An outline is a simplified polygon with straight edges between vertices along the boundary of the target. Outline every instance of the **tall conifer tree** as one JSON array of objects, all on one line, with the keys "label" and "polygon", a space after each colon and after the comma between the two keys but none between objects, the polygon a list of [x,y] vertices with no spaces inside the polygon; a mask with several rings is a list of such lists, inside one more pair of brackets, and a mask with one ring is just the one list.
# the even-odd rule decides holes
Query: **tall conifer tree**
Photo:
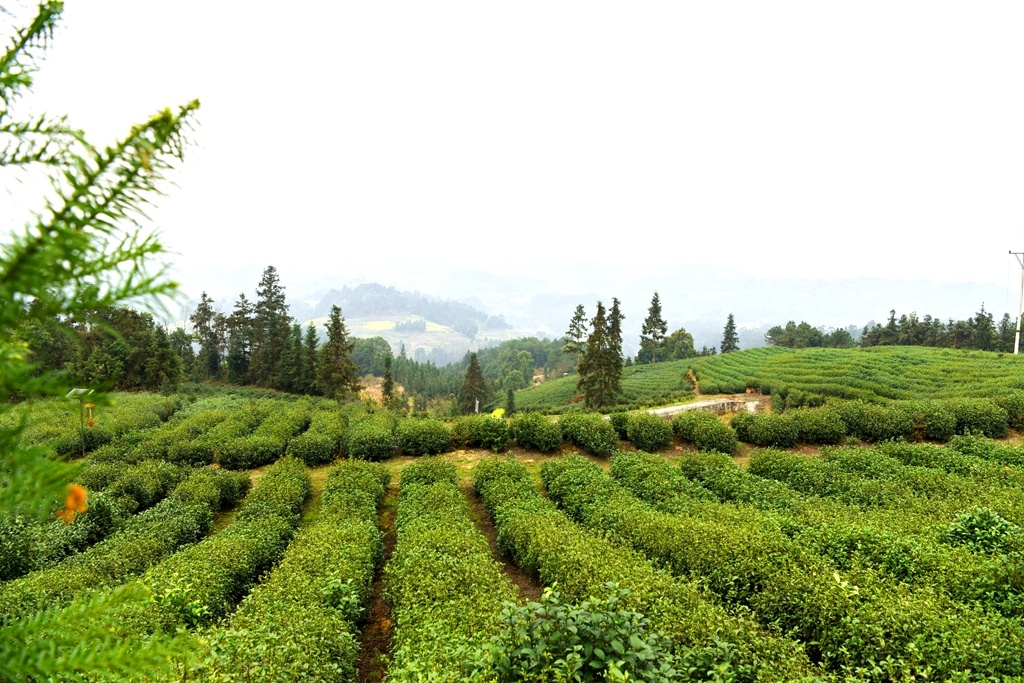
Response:
[{"label": "tall conifer tree", "polygon": [[327,341],[319,350],[316,372],[316,384],[325,396],[341,400],[357,393],[360,387],[359,370],[351,358],[354,343],[350,338],[340,307],[332,305],[326,329]]},{"label": "tall conifer tree", "polygon": [[720,353],[727,353],[739,350],[737,333],[733,315],[731,312],[728,316],[723,335],[723,339],[720,346]]},{"label": "tall conifer tree", "polygon": [[649,308],[647,317],[644,321],[642,326],[640,340],[641,350],[649,351],[651,363],[657,363],[657,351],[667,335],[667,323],[662,317],[662,312],[659,294],[655,291]]},{"label": "tall conifer tree", "polygon": [[278,274],[274,266],[268,266],[264,272],[257,290],[257,297],[254,311],[252,345],[250,365],[250,381],[256,385],[278,388],[279,368],[284,355],[291,331],[291,319],[285,297],[284,288],[280,283]]},{"label": "tall conifer tree", "polygon": [[490,399],[490,390],[486,381],[475,353],[471,353],[464,380],[458,393],[458,402],[460,410],[463,414],[469,414],[476,411],[477,401],[482,405]]}]

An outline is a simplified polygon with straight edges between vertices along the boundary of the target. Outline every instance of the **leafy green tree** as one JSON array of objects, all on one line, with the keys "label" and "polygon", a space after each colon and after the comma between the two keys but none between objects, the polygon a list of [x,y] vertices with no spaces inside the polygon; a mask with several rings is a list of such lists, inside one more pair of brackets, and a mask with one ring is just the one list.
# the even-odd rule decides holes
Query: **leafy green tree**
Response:
[{"label": "leafy green tree", "polygon": [[320,349],[316,369],[316,385],[325,396],[341,400],[358,393],[360,385],[358,368],[352,360],[351,355],[354,345],[350,339],[341,309],[335,305],[331,309],[326,327],[327,341]]},{"label": "leafy green tree", "polygon": [[254,309],[252,341],[249,374],[250,382],[260,386],[278,388],[279,366],[284,355],[290,334],[292,321],[288,309],[283,286],[279,283],[279,276],[274,266],[268,266],[264,271],[257,289],[257,297]]},{"label": "leafy green tree", "polygon": [[176,388],[184,378],[183,363],[171,345],[169,337],[161,325],[154,328],[153,340],[148,352],[145,367],[145,377],[142,387],[149,390],[167,390]]},{"label": "leafy green tree", "polygon": [[587,328],[588,321],[587,320],[585,310],[582,304],[578,304],[569,325],[569,329],[566,333],[566,342],[562,348],[563,352],[567,354],[576,356],[576,366],[578,367],[581,361],[582,356],[586,349],[585,344],[585,340],[588,335]]},{"label": "leafy green tree", "polygon": [[[199,102],[192,102],[175,110],[166,109],[144,123],[133,127],[126,137],[107,146],[92,145],[63,118],[43,115],[30,119],[14,118],[16,99],[31,87],[36,58],[47,47],[64,6],[59,2],[43,2],[26,28],[17,29],[0,61],[0,167],[46,177],[52,188],[41,209],[28,218],[24,231],[0,240],[0,414],[9,410],[11,396],[65,395],[69,387],[61,374],[34,372],[27,343],[16,335],[18,328],[28,321],[40,323],[71,319],[131,301],[154,301],[153,296],[175,294],[176,288],[163,268],[151,269],[151,260],[165,251],[156,236],[140,231],[141,210],[155,193],[174,160],[182,158],[186,132]],[[40,612],[0,626],[0,680],[84,680],[170,676],[171,661],[185,650],[186,638],[113,638],[117,610],[147,598],[140,592],[125,588],[63,604],[50,604]],[[51,458],[48,449],[21,444],[22,425],[0,418],[0,466],[5,484],[0,487],[0,510],[41,520],[53,513],[76,469]],[[79,491],[68,491],[66,503],[83,504]]]},{"label": "leafy green tree", "polygon": [[476,353],[471,353],[465,375],[457,397],[459,409],[462,414],[469,414],[477,411],[477,400],[481,406],[489,401],[491,394],[490,389],[483,375]]},{"label": "leafy green tree", "polygon": [[972,321],[973,325],[973,332],[972,336],[973,348],[980,350],[995,350],[996,338],[996,331],[992,313],[985,310],[983,303],[981,308],[976,314]]},{"label": "leafy green tree", "polygon": [[726,325],[724,326],[723,339],[718,350],[723,354],[739,350],[739,341],[733,314],[728,314]]},{"label": "leafy green tree", "polygon": [[659,295],[655,291],[649,308],[647,317],[642,324],[640,340],[641,351],[646,350],[650,358],[649,363],[657,363],[657,351],[667,333],[667,323],[662,317],[662,310]]},{"label": "leafy green tree", "polygon": [[178,356],[181,361],[183,376],[187,378],[191,376],[193,371],[196,360],[193,348],[193,338],[183,328],[177,327],[169,336],[169,341],[174,353]]},{"label": "leafy green tree", "polygon": [[682,327],[670,333],[663,343],[663,361],[679,360],[696,357],[698,355],[695,349],[692,335]]}]

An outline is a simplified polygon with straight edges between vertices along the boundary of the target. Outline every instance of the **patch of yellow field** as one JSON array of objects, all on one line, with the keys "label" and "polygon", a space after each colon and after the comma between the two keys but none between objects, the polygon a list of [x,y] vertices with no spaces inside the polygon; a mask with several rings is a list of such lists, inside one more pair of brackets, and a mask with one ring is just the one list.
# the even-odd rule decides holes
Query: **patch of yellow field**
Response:
[{"label": "patch of yellow field", "polygon": [[390,330],[395,328],[395,323],[392,321],[371,321],[364,324],[363,327],[373,330],[378,331]]},{"label": "patch of yellow field", "polygon": [[426,324],[426,332],[443,332],[448,330],[445,326],[433,322],[427,321]]}]

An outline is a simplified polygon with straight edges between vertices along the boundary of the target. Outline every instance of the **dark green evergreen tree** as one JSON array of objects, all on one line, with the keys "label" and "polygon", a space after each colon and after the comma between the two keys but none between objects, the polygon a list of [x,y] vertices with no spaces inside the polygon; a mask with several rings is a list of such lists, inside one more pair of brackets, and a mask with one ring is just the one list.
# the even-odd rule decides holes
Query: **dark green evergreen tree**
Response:
[{"label": "dark green evergreen tree", "polygon": [[667,333],[667,323],[662,317],[662,312],[659,295],[655,291],[649,308],[647,317],[642,324],[640,340],[641,351],[638,355],[638,361],[656,363],[657,359],[657,352]]},{"label": "dark green evergreen tree", "polygon": [[394,381],[392,373],[392,362],[390,354],[384,357],[384,372],[381,386],[382,396],[382,401],[385,406],[390,406],[394,400]]},{"label": "dark green evergreen tree", "polygon": [[221,360],[220,352],[222,344],[219,333],[217,319],[220,314],[214,309],[214,302],[204,290],[196,309],[189,319],[193,327],[193,336],[200,345],[200,349],[195,367],[198,373],[195,379],[201,381],[209,379],[216,379],[220,376]]},{"label": "dark green evergreen tree", "polygon": [[515,392],[513,389],[509,388],[506,393],[506,398],[505,415],[510,416],[514,414],[516,410],[515,403]]},{"label": "dark green evergreen tree", "polygon": [[720,346],[720,352],[723,354],[739,350],[738,341],[739,341],[733,314],[728,314],[726,325],[724,328],[723,339]]},{"label": "dark green evergreen tree", "polygon": [[183,377],[187,378],[192,376],[196,360],[193,345],[193,338],[182,328],[178,326],[169,336],[169,342],[176,355],[181,359],[182,367]]},{"label": "dark green evergreen tree", "polygon": [[481,406],[488,402],[490,398],[490,389],[483,375],[476,353],[470,353],[469,361],[465,375],[457,396],[459,409],[464,414],[474,413],[477,409],[477,400]]},{"label": "dark green evergreen tree", "polygon": [[335,304],[331,309],[326,327],[327,341],[319,350],[316,372],[316,383],[319,390],[326,396],[340,400],[346,399],[359,392],[360,385],[358,368],[352,360],[351,355],[354,345],[351,340],[340,308]]},{"label": "dark green evergreen tree", "polygon": [[615,326],[619,333],[618,342],[614,339],[613,322],[612,316],[608,316],[602,302],[598,301],[595,315],[591,320],[591,330],[586,342],[586,349],[579,364],[577,386],[577,393],[583,396],[585,404],[588,408],[597,409],[613,404],[618,393],[621,376],[622,363],[621,352],[621,315],[617,310],[617,300],[613,300],[613,310],[615,310]]},{"label": "dark green evergreen tree", "polygon": [[226,318],[226,329],[228,338],[227,365],[227,381],[237,384],[247,384],[249,380],[249,371],[253,334],[253,320],[254,310],[253,306],[243,292],[235,304],[233,312]]},{"label": "dark green evergreen tree", "polygon": [[302,393],[309,394],[316,394],[315,378],[316,376],[315,369],[319,339],[314,323],[308,323],[306,330],[303,351],[303,365],[300,377],[300,382],[302,389]]},{"label": "dark green evergreen tree", "polygon": [[279,369],[291,332],[291,321],[283,287],[280,283],[278,274],[274,266],[268,266],[264,271],[257,292],[257,298],[254,310],[252,344],[250,366],[250,382],[260,386],[278,388]]},{"label": "dark green evergreen tree", "polygon": [[566,333],[566,342],[562,348],[564,353],[576,356],[576,366],[578,367],[585,349],[585,340],[588,334],[587,329],[587,320],[584,308],[582,304],[578,304],[569,325],[569,329]]},{"label": "dark green evergreen tree", "polygon": [[303,336],[300,323],[294,323],[291,328],[290,334],[286,341],[285,349],[278,367],[278,376],[276,385],[283,390],[293,393],[304,393],[302,385],[302,376],[305,370]]},{"label": "dark green evergreen tree", "polygon": [[976,314],[972,321],[973,325],[973,348],[980,350],[993,350],[996,342],[996,332],[992,314],[986,311],[983,302],[981,308]]},{"label": "dark green evergreen tree", "polygon": [[154,391],[159,390],[171,390],[179,385],[184,376],[183,364],[179,355],[174,351],[169,338],[162,326],[154,326],[152,343],[148,352],[148,357],[145,364],[145,377],[143,388]]}]

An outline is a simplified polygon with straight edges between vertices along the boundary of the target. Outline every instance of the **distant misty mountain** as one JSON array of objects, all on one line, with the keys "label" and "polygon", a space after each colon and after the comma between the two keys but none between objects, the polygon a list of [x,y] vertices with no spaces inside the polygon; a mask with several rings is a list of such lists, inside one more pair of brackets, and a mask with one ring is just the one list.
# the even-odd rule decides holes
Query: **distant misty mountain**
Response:
[{"label": "distant misty mountain", "polygon": [[[864,327],[870,321],[884,322],[892,308],[899,314],[914,312],[945,320],[970,318],[983,305],[999,319],[1006,310],[1015,318],[1018,292],[991,284],[873,278],[854,278],[831,280],[775,276],[770,263],[757,273],[701,265],[667,266],[656,263],[620,263],[613,266],[570,261],[568,254],[554,254],[512,265],[510,273],[496,274],[480,270],[408,272],[394,271],[386,284],[358,281],[333,282],[331,276],[320,273],[295,274],[299,282],[285,282],[292,315],[300,321],[326,317],[332,304],[340,305],[346,318],[418,317],[443,325],[466,337],[469,349],[520,336],[562,337],[577,304],[582,304],[591,315],[598,299],[610,306],[612,297],[619,297],[625,317],[623,347],[626,354],[635,355],[639,345],[639,331],[654,291],[658,291],[670,332],[683,326],[693,335],[696,348],[719,346],[727,316],[734,313],[742,348],[763,345],[763,335],[771,326],[803,321],[826,329]],[[231,301],[221,300],[221,309],[230,313]]]},{"label": "distant misty mountain", "polygon": [[346,318],[371,318],[400,315],[416,316],[448,327],[472,340],[480,329],[502,330],[512,328],[500,315],[490,315],[468,304],[424,295],[419,292],[400,291],[394,287],[370,283],[329,290],[312,309],[308,318],[327,317],[332,306],[338,305]]}]

